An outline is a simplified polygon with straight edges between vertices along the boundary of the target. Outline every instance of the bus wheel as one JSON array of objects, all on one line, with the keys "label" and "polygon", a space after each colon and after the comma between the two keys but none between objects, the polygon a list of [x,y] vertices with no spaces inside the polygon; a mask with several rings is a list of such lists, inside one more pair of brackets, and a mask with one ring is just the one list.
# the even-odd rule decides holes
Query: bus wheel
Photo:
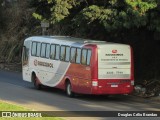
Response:
[{"label": "bus wheel", "polygon": [[42,86],[39,82],[39,81],[35,75],[34,79],[33,83],[34,81],[34,85],[35,89],[39,90],[43,87]]},{"label": "bus wheel", "polygon": [[72,97],[74,97],[74,93],[72,91],[72,87],[70,82],[67,82],[66,85],[66,92],[67,96]]}]

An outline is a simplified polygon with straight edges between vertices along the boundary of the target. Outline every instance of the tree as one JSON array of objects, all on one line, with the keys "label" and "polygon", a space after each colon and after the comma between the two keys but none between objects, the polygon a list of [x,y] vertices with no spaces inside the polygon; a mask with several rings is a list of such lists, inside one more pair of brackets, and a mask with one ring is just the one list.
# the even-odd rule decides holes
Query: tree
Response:
[{"label": "tree", "polygon": [[[74,24],[72,25],[83,26],[88,26],[93,25],[98,26],[100,25],[108,31],[124,29],[131,29],[135,28],[146,27],[151,30],[155,30],[160,31],[159,28],[159,17],[157,20],[157,15],[159,12],[159,2],[156,0],[120,0],[122,1],[116,0],[107,0],[109,1],[104,0],[98,1],[100,0],[39,0],[40,3],[45,3],[49,9],[49,12],[47,12],[49,17],[45,17],[44,13],[46,9],[42,9],[40,10],[44,12],[38,13],[34,13],[34,17],[41,20],[48,20],[53,24],[59,23],[59,22],[67,20],[69,18]],[[153,20],[152,22],[151,24],[151,20]]]},{"label": "tree", "polygon": [[[34,30],[34,24],[37,22],[33,21],[32,12],[33,14],[33,8],[30,6],[29,5],[31,1],[31,0],[18,0],[14,1],[11,1],[4,6],[3,5],[2,11],[0,11],[3,14],[2,15],[0,18],[0,19],[3,23],[3,27],[0,27],[0,29],[3,29],[3,34],[1,31],[0,38],[0,54],[1,58],[0,59],[2,59],[2,57],[5,62],[13,62],[14,60],[20,62],[21,60],[21,51],[23,43],[23,41],[27,34],[30,35]],[[3,21],[1,17],[5,18],[5,21],[3,18]],[[5,26],[5,30],[4,28]]]},{"label": "tree", "polygon": [[2,21],[4,21],[4,17],[2,12],[3,10],[3,0],[0,0],[0,17],[1,15],[0,20],[0,34],[3,27],[4,22]]},{"label": "tree", "polygon": [[[140,75],[143,78],[153,78],[155,73],[159,78],[160,70],[160,66],[159,62],[160,58],[156,52],[160,50],[158,42],[154,39],[160,39],[160,0],[38,0],[37,7],[33,15],[37,19],[41,21],[46,20],[52,24],[51,28],[54,32],[51,33],[65,35],[69,35],[87,38],[98,39],[117,42],[127,43],[132,44],[135,52],[136,70],[136,74],[140,79]],[[151,72],[147,69],[150,68]],[[148,55],[149,53],[152,57]],[[141,68],[137,67],[141,66]]]}]

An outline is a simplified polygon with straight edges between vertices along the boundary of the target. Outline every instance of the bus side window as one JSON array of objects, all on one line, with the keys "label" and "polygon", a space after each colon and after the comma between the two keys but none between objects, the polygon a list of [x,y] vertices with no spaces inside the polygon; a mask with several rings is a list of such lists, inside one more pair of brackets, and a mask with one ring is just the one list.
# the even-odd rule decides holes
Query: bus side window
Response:
[{"label": "bus side window", "polygon": [[61,46],[60,57],[61,61],[65,61],[65,46]]},{"label": "bus side window", "polygon": [[31,54],[32,56],[36,56],[37,48],[37,43],[36,42],[32,42],[32,49]]},{"label": "bus side window", "polygon": [[39,57],[40,55],[40,53],[41,43],[38,42],[37,45],[37,49],[36,56]]},{"label": "bus side window", "polygon": [[50,57],[51,59],[55,59],[55,48],[56,48],[54,44],[51,45],[50,53]]},{"label": "bus side window", "polygon": [[60,54],[60,46],[58,45],[56,45],[56,52],[55,59],[58,60],[59,60]]},{"label": "bus side window", "polygon": [[75,63],[76,57],[76,48],[71,48],[71,56],[70,61],[73,63]]},{"label": "bus side window", "polygon": [[46,56],[46,43],[42,43],[41,48],[41,57],[45,58]]},{"label": "bus side window", "polygon": [[87,61],[87,49],[82,49],[82,50],[81,63],[85,65],[86,65]]},{"label": "bus side window", "polygon": [[50,44],[47,44],[46,49],[46,58],[49,58],[50,56]]},{"label": "bus side window", "polygon": [[77,48],[76,61],[76,63],[80,64],[81,58],[81,49],[79,48]]},{"label": "bus side window", "polygon": [[88,50],[87,55],[87,65],[90,65],[91,55],[91,50]]},{"label": "bus side window", "polygon": [[70,56],[70,47],[68,45],[66,48],[66,56],[65,61],[68,62],[69,62]]}]

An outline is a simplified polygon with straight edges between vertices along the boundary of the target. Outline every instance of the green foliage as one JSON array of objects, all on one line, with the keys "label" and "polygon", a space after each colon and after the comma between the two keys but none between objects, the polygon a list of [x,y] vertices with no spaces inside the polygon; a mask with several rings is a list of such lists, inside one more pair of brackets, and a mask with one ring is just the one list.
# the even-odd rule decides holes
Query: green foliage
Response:
[{"label": "green foliage", "polygon": [[38,13],[33,13],[33,15],[32,13],[33,17],[39,20],[42,20],[42,15],[36,14]]},{"label": "green foliage", "polygon": [[149,10],[155,9],[157,6],[156,2],[152,0],[152,2],[150,1],[143,2],[142,0],[126,0],[126,2],[128,6],[126,10],[128,13],[129,15],[127,16],[132,18],[131,22],[130,20],[130,25],[131,23],[133,27],[134,26],[138,28],[142,26],[146,26],[147,25],[149,21],[148,17],[149,13]]},{"label": "green foliage", "polygon": [[125,0],[128,5],[132,8],[132,11],[135,11],[141,15],[144,15],[149,9],[153,9],[153,8],[157,7],[156,1],[151,0],[153,1],[149,0],[151,1],[145,1],[145,2],[142,0]]},{"label": "green foliage", "polygon": [[[49,11],[49,16],[51,16],[47,19],[50,21],[52,22],[50,23],[54,23],[52,24],[59,22],[69,15],[71,13],[68,11],[78,4],[75,0],[39,0],[40,3],[47,3],[47,8],[48,6],[50,13]],[[36,19],[43,20],[45,19],[45,16],[39,12],[37,11],[39,13],[34,13],[33,15]],[[41,4],[40,9],[43,5]],[[41,10],[41,11],[45,12],[42,10]]]},{"label": "green foliage", "polygon": [[100,22],[106,21],[107,20],[111,20],[114,10],[108,9],[103,8],[105,7],[101,7],[94,5],[92,5],[88,7],[83,9],[80,14],[81,15],[81,19],[83,19],[87,20],[88,24],[92,23],[93,21],[98,20]]},{"label": "green foliage", "polygon": [[[36,8],[34,17],[42,21],[44,19],[48,21],[52,24],[50,29],[52,30],[51,34],[62,35],[69,35],[79,37],[89,38],[96,39],[100,39],[110,41],[126,43],[132,44],[135,51],[135,59],[136,63],[135,68],[135,72],[138,77],[142,76],[145,78],[149,78],[153,77],[155,73],[158,75],[159,72],[154,72],[160,70],[160,66],[158,60],[159,62],[160,57],[156,58],[157,55],[151,57],[147,55],[149,54],[151,55],[155,54],[155,51],[159,51],[159,47],[156,42],[152,39],[160,40],[160,0],[37,0]],[[148,71],[148,68],[152,68],[151,72]],[[148,47],[142,48],[143,45]],[[153,48],[158,49],[154,50]],[[151,65],[151,61],[153,62]]]},{"label": "green foliage", "polygon": [[[40,2],[45,1],[49,7],[50,9],[49,17],[50,16],[47,20],[51,21],[53,25],[66,20],[70,19],[73,23],[72,25],[75,27],[82,26],[97,26],[101,25],[102,27],[106,29],[106,31],[110,32],[114,30],[129,29],[134,29],[142,27],[146,27],[150,30],[154,30],[152,29],[159,31],[160,27],[159,26],[159,17],[156,21],[156,17],[159,12],[159,10],[157,14],[155,11],[158,7],[159,3],[155,0],[120,0],[122,1],[116,0],[107,0],[109,1],[104,0],[98,1],[100,0],[91,0],[93,1],[87,0],[39,0]],[[34,17],[40,20],[42,20],[42,16],[34,13]],[[153,19],[152,24],[151,22],[151,18]],[[44,12],[46,11],[41,10]]]},{"label": "green foliage", "polygon": [[153,30],[157,32],[160,32],[160,0],[157,0],[157,7],[152,11],[150,11],[149,17],[149,21],[150,21],[148,26],[147,26],[149,30]]},{"label": "green foliage", "polygon": [[121,3],[121,7],[117,0],[110,0],[107,7],[101,7],[94,5],[89,6],[83,9],[81,13],[79,14],[81,19],[86,19],[84,20],[76,20],[79,22],[83,21],[87,21],[87,23],[93,23],[93,21],[97,20],[99,24],[102,24],[108,32],[109,31],[115,30],[119,29],[122,29],[127,28],[125,29],[138,28],[144,26],[146,26],[149,20],[148,19],[148,11],[157,7],[157,6],[156,2],[144,2],[141,0],[125,0],[123,6]]},{"label": "green foliage", "polygon": [[[51,9],[52,15],[51,13],[52,18],[51,19],[52,23],[58,22],[62,20],[67,16],[69,15],[69,9],[70,9],[74,6],[72,6],[74,2],[74,0],[55,0],[55,7],[54,5]],[[48,2],[49,4],[51,0],[48,0]]]}]

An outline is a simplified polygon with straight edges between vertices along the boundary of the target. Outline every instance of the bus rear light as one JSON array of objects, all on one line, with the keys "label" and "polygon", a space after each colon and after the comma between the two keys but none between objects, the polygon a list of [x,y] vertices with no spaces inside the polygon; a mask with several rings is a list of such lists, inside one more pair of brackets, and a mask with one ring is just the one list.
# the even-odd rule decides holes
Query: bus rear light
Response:
[{"label": "bus rear light", "polygon": [[134,85],[134,81],[131,81],[131,85],[133,86]]},{"label": "bus rear light", "polygon": [[98,86],[98,81],[92,81],[92,86],[94,86],[94,87]]},{"label": "bus rear light", "polygon": [[100,88],[102,88],[102,86],[97,86]]},{"label": "bus rear light", "polygon": [[128,88],[132,86],[128,85],[125,87],[129,87]]}]

